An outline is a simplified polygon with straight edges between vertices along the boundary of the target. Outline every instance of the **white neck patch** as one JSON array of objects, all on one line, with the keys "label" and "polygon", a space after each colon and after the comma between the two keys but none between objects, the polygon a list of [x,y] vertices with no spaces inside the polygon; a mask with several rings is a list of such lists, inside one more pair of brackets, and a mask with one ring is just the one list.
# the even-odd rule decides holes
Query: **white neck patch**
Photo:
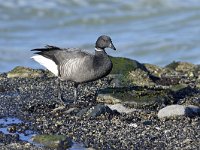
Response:
[{"label": "white neck patch", "polygon": [[96,48],[94,49],[97,51],[103,51],[105,50],[98,48],[100,49]]}]

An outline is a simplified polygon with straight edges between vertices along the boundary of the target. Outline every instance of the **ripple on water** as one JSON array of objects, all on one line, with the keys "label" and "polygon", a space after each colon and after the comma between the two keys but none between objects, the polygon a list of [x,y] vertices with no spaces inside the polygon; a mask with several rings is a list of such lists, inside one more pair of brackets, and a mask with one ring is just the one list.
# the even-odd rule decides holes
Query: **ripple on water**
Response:
[{"label": "ripple on water", "polygon": [[106,1],[107,0],[100,1],[84,0],[86,1],[72,0],[65,1],[63,0],[56,0],[52,1],[40,0],[37,4],[35,1],[19,0],[10,0],[8,1],[0,0],[0,8],[1,12],[0,19],[0,51],[3,55],[0,56],[0,72],[8,71],[17,65],[39,67],[35,62],[29,59],[32,54],[29,50],[46,44],[50,44],[62,47],[79,47],[93,51],[94,43],[97,37],[102,34],[107,34],[111,36],[117,48],[118,52],[108,51],[111,56],[120,56],[138,60],[140,62],[151,63],[159,65],[166,65],[174,60],[188,61],[194,63],[199,63],[200,45],[199,39],[200,23],[200,0],[189,0],[185,1],[181,0],[133,0],[119,1],[114,0]]}]

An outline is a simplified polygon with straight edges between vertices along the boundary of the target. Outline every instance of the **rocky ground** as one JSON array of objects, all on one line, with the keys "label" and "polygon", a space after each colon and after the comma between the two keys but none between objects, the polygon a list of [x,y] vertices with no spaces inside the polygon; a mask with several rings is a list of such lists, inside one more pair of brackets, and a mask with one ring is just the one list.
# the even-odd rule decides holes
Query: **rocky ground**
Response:
[{"label": "rocky ground", "polygon": [[[78,99],[77,103],[73,103],[73,82],[62,82],[62,87],[63,97],[66,101],[66,107],[61,106],[57,98],[57,93],[56,78],[52,76],[49,72],[42,70],[35,70],[22,67],[18,67],[11,71],[0,75],[0,119],[4,119],[4,121],[0,120],[0,149],[65,149],[69,148],[73,149],[73,141],[82,144],[78,149],[176,149],[200,149],[200,66],[182,62],[174,62],[163,68],[154,65],[146,64],[142,64],[136,61],[130,60],[123,58],[112,58],[114,65],[112,73],[107,77],[97,81],[80,85],[78,89]],[[21,120],[21,122],[4,125],[8,117],[15,117]],[[25,135],[35,134],[36,136],[26,141],[18,136],[22,133]],[[6,132],[2,129],[5,128]]]}]

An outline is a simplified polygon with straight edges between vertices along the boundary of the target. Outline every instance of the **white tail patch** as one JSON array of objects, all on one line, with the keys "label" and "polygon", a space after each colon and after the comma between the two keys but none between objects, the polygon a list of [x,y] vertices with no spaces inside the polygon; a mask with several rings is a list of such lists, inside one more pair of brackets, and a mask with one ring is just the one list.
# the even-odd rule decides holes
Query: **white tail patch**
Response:
[{"label": "white tail patch", "polygon": [[57,76],[58,76],[58,68],[55,62],[52,60],[40,55],[35,55],[31,57],[33,59],[37,62],[45,67],[50,71]]}]

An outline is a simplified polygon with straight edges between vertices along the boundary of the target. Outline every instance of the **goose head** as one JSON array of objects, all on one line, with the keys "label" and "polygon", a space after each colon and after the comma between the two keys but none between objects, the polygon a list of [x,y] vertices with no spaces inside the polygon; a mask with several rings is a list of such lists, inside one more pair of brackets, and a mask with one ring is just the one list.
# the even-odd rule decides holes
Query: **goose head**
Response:
[{"label": "goose head", "polygon": [[115,46],[114,46],[110,37],[105,35],[101,35],[97,40],[96,43],[95,48],[98,49],[104,50],[106,48],[110,48],[114,50],[116,50]]}]

